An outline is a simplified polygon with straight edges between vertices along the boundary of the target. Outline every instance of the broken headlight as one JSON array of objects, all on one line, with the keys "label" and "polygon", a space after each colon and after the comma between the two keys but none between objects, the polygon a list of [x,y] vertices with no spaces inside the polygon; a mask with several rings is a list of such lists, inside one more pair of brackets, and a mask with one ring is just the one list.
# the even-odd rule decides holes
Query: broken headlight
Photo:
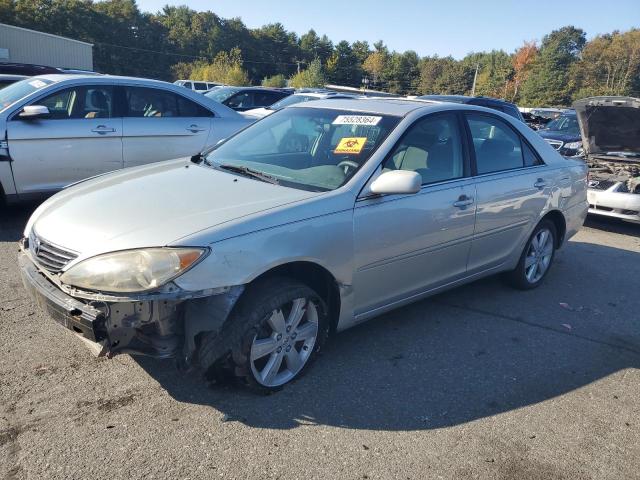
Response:
[{"label": "broken headlight", "polygon": [[62,275],[60,279],[63,283],[84,289],[106,292],[137,292],[155,289],[159,287],[183,273],[194,265],[204,256],[206,249],[198,248],[150,248],[144,249],[122,251],[100,255],[83,261],[72,267]]}]

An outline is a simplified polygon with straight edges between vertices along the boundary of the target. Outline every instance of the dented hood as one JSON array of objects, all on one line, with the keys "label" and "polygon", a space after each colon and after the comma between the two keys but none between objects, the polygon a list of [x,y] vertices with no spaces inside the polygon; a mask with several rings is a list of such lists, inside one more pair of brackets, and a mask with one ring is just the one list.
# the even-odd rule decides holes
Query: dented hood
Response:
[{"label": "dented hood", "polygon": [[47,241],[78,253],[83,257],[116,250],[166,245],[197,232],[319,195],[320,194],[271,184],[194,164],[187,160],[163,162],[121,171],[85,181],[62,191],[43,203],[33,214],[25,230],[26,235],[33,228],[38,235]]},{"label": "dented hood", "polygon": [[587,155],[605,154],[609,152],[626,152],[640,154],[640,99],[628,97],[602,96],[604,97],[593,97],[580,100],[573,104],[577,114],[583,142],[583,147]]}]

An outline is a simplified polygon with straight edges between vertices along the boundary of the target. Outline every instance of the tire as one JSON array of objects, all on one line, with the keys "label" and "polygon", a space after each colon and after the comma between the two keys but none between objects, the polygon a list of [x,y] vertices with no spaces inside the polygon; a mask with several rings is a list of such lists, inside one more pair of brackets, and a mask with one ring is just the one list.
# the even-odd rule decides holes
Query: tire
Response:
[{"label": "tire", "polygon": [[[536,227],[526,244],[520,258],[518,264],[515,269],[507,274],[507,279],[509,284],[514,287],[523,290],[527,290],[535,288],[540,285],[550,269],[554,259],[557,242],[557,231],[554,223],[549,220],[542,220]],[[547,236],[542,246],[537,251],[534,242],[540,244],[542,232],[547,232]]]},{"label": "tire", "polygon": [[[300,282],[282,277],[274,277],[261,280],[248,287],[236,305],[219,333],[212,332],[203,336],[198,355],[200,364],[210,378],[219,378],[231,374],[243,384],[255,390],[265,392],[277,390],[300,376],[317,355],[326,340],[329,330],[328,310],[325,303],[315,291]],[[226,349],[226,354],[220,355]]]}]

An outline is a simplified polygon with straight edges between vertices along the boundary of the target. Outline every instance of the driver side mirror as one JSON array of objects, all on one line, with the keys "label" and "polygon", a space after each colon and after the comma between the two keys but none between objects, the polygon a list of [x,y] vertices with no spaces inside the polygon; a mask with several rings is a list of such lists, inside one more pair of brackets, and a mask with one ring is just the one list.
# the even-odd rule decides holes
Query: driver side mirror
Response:
[{"label": "driver side mirror", "polygon": [[46,118],[50,116],[50,112],[48,107],[40,105],[32,105],[28,106],[25,106],[18,116],[21,119],[27,120],[34,119],[41,119]]},{"label": "driver side mirror", "polygon": [[392,170],[381,174],[377,179],[373,181],[370,187],[370,192],[374,194],[414,194],[420,191],[422,182],[422,178],[420,174],[414,171],[404,170]]}]

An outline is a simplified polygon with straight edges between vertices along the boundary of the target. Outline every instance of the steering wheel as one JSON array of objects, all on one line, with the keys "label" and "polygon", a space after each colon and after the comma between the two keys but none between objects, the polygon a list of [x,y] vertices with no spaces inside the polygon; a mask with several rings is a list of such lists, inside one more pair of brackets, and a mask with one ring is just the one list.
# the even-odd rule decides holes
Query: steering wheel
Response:
[{"label": "steering wheel", "polygon": [[337,167],[342,168],[344,172],[345,175],[347,175],[349,170],[349,168],[358,169],[360,166],[360,164],[354,161],[350,160],[343,160],[337,164]]}]

